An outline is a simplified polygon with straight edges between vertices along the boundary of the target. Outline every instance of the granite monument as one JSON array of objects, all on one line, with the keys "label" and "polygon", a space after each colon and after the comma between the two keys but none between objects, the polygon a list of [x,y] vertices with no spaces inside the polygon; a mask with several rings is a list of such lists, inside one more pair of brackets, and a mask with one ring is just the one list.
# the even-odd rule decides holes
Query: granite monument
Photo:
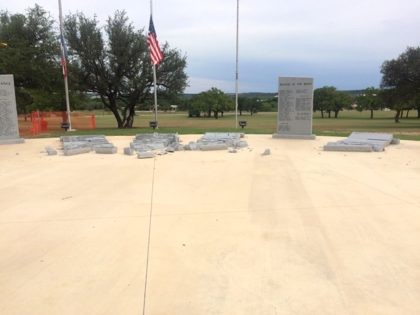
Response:
[{"label": "granite monument", "polygon": [[312,132],[313,95],[313,78],[295,77],[279,77],[278,102],[278,108],[277,131],[273,136],[273,138],[306,139],[315,139],[315,136]]},{"label": "granite monument", "polygon": [[8,144],[23,143],[25,140],[19,137],[19,130],[18,125],[15,92],[13,75],[0,75],[0,144]]}]

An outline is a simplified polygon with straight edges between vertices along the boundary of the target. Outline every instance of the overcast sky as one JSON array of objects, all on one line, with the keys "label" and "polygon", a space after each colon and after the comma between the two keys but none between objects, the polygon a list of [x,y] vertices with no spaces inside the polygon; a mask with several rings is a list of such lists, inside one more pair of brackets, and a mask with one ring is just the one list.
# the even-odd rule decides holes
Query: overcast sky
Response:
[{"label": "overcast sky", "polygon": [[[380,82],[380,67],[383,61],[395,58],[409,46],[420,46],[420,0],[355,0],[351,1],[333,0],[240,0],[239,63],[240,92],[260,91],[265,92],[276,92],[278,76],[313,76],[316,87],[331,85],[341,89],[361,89],[370,86],[378,86]],[[236,0],[153,0],[153,16],[159,42],[169,42],[171,47],[177,48],[187,55],[189,84],[186,92],[199,92],[215,86],[227,92],[234,92],[236,20]],[[125,10],[135,27],[147,29],[150,12],[150,0],[62,0],[63,14],[80,11],[89,16],[96,15],[101,22],[116,10]],[[15,0],[0,8],[16,14],[37,3],[50,12],[53,17],[58,17],[58,0]]]}]

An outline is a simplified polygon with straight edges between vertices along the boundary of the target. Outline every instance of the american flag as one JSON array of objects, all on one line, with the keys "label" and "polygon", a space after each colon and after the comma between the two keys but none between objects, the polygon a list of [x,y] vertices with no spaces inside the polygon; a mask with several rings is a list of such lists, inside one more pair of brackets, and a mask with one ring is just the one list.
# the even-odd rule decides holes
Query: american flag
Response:
[{"label": "american flag", "polygon": [[67,50],[62,32],[61,31],[60,37],[61,49],[62,53],[61,58],[61,62],[63,74],[64,77],[68,76],[67,75]]},{"label": "american flag", "polygon": [[149,47],[151,57],[151,61],[153,65],[157,65],[158,64],[162,61],[164,56],[163,53],[160,48],[157,39],[157,37],[152,18],[150,15],[149,31],[148,35],[147,40]]}]

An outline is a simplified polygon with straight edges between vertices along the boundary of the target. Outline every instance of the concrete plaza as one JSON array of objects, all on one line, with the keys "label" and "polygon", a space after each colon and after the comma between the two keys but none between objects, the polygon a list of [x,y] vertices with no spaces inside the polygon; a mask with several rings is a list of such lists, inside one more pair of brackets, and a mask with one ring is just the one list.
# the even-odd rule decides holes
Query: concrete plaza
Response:
[{"label": "concrete plaza", "polygon": [[[107,137],[119,149],[115,155],[86,154],[73,156],[49,156],[40,152],[48,145],[59,148],[59,139],[29,139],[23,144],[0,146],[0,314],[142,314],[149,215],[153,203],[146,310],[149,315],[244,314],[344,314],[419,315],[420,304],[420,142],[406,141],[378,153],[324,152],[322,146],[335,138],[319,137],[315,140],[277,140],[268,135],[247,135],[249,147],[234,154],[223,151],[181,151],[143,161],[121,153],[133,137]],[[199,136],[180,136],[185,144]],[[265,148],[270,148],[272,155],[260,156]]]}]

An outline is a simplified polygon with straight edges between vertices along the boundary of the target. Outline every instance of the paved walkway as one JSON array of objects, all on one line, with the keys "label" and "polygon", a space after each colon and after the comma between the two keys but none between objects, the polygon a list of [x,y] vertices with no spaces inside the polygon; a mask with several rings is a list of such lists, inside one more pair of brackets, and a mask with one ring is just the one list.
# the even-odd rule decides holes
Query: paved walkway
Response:
[{"label": "paved walkway", "polygon": [[[122,149],[131,141],[131,137],[109,137],[110,141],[120,148],[117,155],[47,156],[39,152],[47,145],[58,147],[57,139],[27,140],[25,144],[0,146],[0,314],[142,314],[147,240],[153,171],[155,166],[155,180],[146,312],[151,315],[268,314],[372,314],[385,315],[420,314],[420,142],[404,141],[379,153],[324,152],[321,147],[333,138],[319,137],[314,141],[273,139],[269,136],[248,136],[247,140],[253,150],[244,149],[236,154],[224,152],[179,152],[147,160],[122,155]],[[266,147],[271,149],[272,155],[260,156]],[[186,143],[197,136],[180,136]]]}]

